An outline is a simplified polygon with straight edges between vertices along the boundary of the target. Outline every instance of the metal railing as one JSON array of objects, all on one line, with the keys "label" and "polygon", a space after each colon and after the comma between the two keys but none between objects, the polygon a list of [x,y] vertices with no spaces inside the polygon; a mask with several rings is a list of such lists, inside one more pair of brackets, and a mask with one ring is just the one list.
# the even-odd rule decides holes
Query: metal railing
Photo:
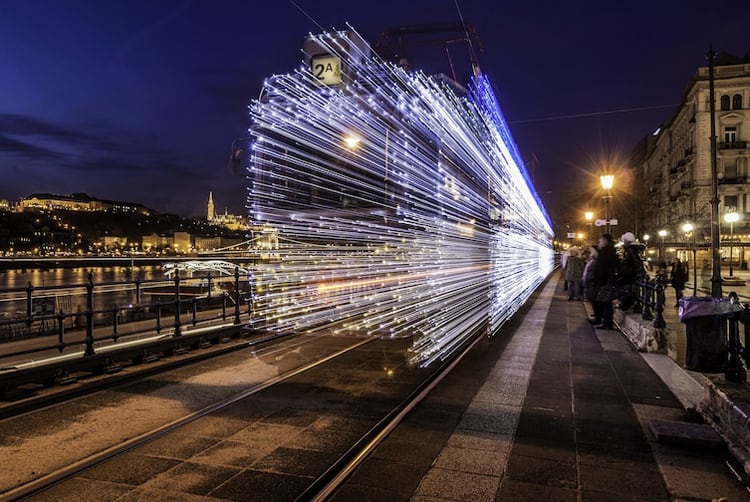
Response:
[{"label": "metal railing", "polygon": [[637,292],[633,312],[641,314],[642,320],[653,321],[653,327],[659,329],[666,328],[666,323],[663,316],[665,300],[665,288],[663,279],[660,275],[653,278],[645,277],[637,281],[633,284],[637,287]]},{"label": "metal railing", "polygon": [[[181,278],[178,273],[169,280],[136,280],[94,284],[92,272],[88,272],[86,284],[44,286],[38,287],[30,283],[24,288],[0,289],[1,305],[22,305],[23,309],[15,313],[5,312],[0,321],[0,360],[55,350],[60,354],[70,347],[83,347],[84,356],[93,356],[96,352],[96,346],[102,342],[116,344],[126,336],[148,333],[160,334],[166,328],[172,328],[172,337],[180,337],[184,326],[208,323],[219,318],[224,321],[233,316],[233,324],[240,325],[240,305],[245,302],[250,313],[251,303],[245,300],[248,287],[241,288],[239,268],[235,268],[234,281],[221,281],[221,277]],[[94,308],[96,304],[103,305],[114,292],[129,292],[135,295],[135,302],[123,305],[113,304],[109,307]],[[85,305],[85,309],[74,310],[71,303],[65,311],[55,299],[62,291],[66,296],[77,295]],[[230,288],[217,294],[212,294],[212,288],[220,281]],[[195,292],[185,292],[186,287],[196,288]],[[173,316],[173,322],[164,322],[167,316]],[[150,301],[143,301],[144,293],[151,297]],[[132,329],[123,334],[125,324]],[[51,343],[49,338],[56,335],[56,341]],[[198,312],[207,312],[202,317]]]}]

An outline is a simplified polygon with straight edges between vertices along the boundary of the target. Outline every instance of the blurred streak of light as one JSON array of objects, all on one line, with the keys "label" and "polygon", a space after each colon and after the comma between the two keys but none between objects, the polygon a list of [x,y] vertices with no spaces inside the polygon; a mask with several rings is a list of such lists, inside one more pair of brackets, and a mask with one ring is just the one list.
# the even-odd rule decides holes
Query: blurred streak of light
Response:
[{"label": "blurred streak of light", "polygon": [[353,30],[311,36],[327,54],[340,58],[345,79],[341,86],[322,86],[307,67],[266,80],[264,96],[250,106],[253,142],[248,175],[248,205],[252,221],[275,233],[276,248],[260,247],[253,303],[253,321],[258,328],[280,332],[332,330],[342,334],[413,338],[410,363],[426,365],[449,354],[480,329],[493,336],[553,269],[552,232],[549,220],[531,182],[487,78],[481,74],[473,81],[469,95],[458,95],[448,82],[389,64],[370,54],[368,45]]}]

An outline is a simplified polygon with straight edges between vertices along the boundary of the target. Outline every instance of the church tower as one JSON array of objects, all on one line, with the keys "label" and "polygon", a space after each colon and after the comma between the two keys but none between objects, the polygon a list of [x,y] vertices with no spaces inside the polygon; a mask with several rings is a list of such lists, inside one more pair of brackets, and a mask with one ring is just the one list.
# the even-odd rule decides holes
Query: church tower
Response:
[{"label": "church tower", "polygon": [[212,222],[215,218],[216,217],[215,213],[215,209],[214,202],[212,196],[212,192],[209,192],[209,196],[207,208],[207,220],[208,222]]}]

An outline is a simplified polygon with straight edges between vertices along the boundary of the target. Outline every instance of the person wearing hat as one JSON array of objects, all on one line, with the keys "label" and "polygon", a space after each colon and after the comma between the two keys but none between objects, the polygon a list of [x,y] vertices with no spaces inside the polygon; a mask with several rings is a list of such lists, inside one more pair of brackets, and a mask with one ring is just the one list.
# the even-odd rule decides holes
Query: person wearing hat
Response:
[{"label": "person wearing hat", "polygon": [[637,242],[635,235],[631,232],[626,232],[621,237],[623,244],[623,257],[617,271],[618,275],[617,284],[623,288],[623,296],[620,307],[624,311],[631,307],[635,302],[637,294],[637,288],[636,281],[642,279],[646,274],[642,256],[643,246]]}]

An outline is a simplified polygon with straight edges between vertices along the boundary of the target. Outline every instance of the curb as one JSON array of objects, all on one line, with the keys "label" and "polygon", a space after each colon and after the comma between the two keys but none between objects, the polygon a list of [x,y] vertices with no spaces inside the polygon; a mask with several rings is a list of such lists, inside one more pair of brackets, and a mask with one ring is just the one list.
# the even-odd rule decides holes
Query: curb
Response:
[{"label": "curb", "polygon": [[658,329],[650,325],[650,321],[642,321],[639,314],[629,314],[615,309],[615,321],[619,329],[678,399],[686,410],[695,410],[724,440],[730,452],[741,465],[746,475],[750,476],[750,417],[747,410],[750,410],[750,389],[744,389],[748,397],[745,409],[723,389],[723,375],[712,376],[713,380],[704,374],[686,370],[675,361],[676,351],[674,347],[675,331],[669,328]]}]

